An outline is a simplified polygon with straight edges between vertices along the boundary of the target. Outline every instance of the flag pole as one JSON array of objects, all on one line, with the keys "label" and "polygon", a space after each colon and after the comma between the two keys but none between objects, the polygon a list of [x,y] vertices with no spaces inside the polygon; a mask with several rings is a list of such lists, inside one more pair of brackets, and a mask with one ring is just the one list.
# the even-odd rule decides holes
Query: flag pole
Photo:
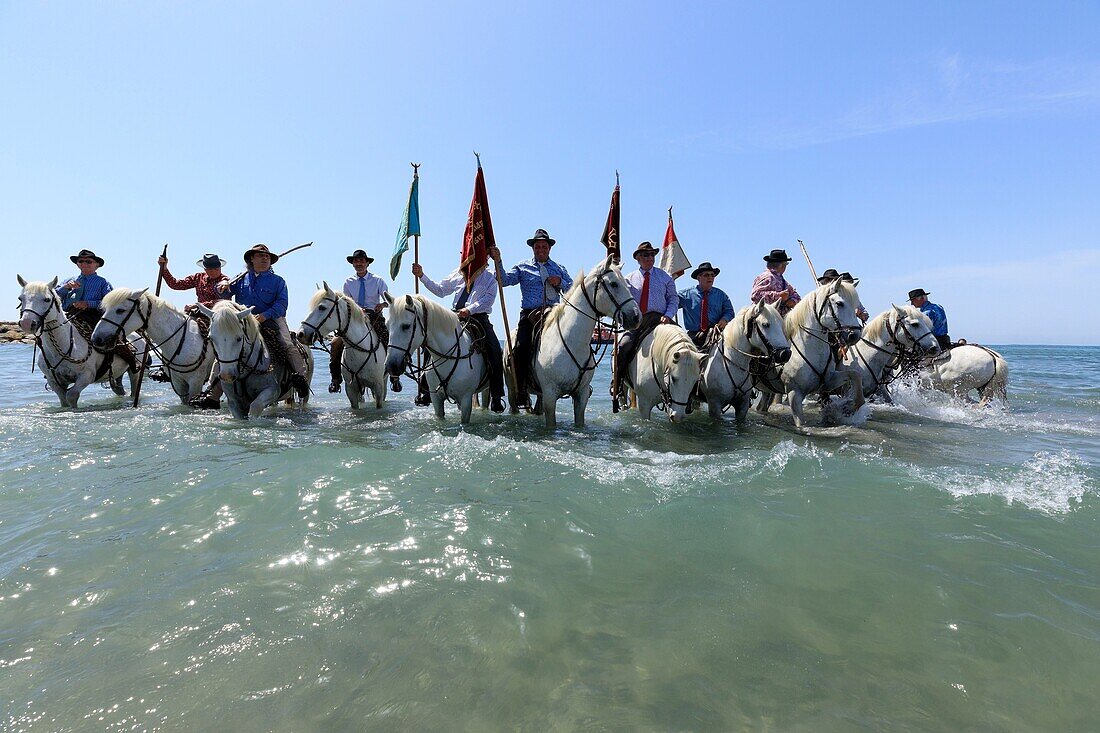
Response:
[{"label": "flag pole", "polygon": [[802,240],[799,239],[798,242],[802,251],[814,281],[816,282],[818,278],[813,264],[808,253],[807,249]]},{"label": "flag pole", "polygon": [[[420,228],[419,223],[419,202],[418,204],[418,221],[417,232],[414,236],[414,264],[419,265],[419,232]],[[416,353],[416,364],[417,374],[420,375],[422,368],[422,352],[419,348]],[[414,294],[419,295],[420,289],[420,277],[414,277]],[[421,164],[410,163],[414,170],[414,182],[418,177],[418,169]]]},{"label": "flag pole", "polygon": [[[613,335],[612,374],[612,385],[618,384],[617,373],[619,349],[619,339],[612,330]],[[618,412],[620,408],[619,399],[619,394],[616,392],[612,397],[613,412]],[[620,189],[619,171],[616,168],[615,174],[616,176],[616,191]],[[621,263],[621,255],[613,258],[617,266]],[[621,254],[621,233],[619,233],[619,249]],[[611,327],[614,327],[614,322]]]},{"label": "flag pole", "polygon": [[[149,350],[149,338],[147,334],[143,334],[146,346],[139,358],[140,358],[136,380],[133,386],[134,393],[132,407],[136,408],[138,405]],[[158,275],[155,287],[155,296],[160,297],[164,268],[158,266]],[[167,241],[163,248],[161,257],[166,257],[168,245]]]}]

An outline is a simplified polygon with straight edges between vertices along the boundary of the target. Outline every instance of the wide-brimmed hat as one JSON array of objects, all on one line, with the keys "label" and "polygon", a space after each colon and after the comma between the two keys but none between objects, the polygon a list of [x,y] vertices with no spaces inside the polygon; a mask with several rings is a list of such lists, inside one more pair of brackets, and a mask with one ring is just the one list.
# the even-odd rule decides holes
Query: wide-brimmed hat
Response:
[{"label": "wide-brimmed hat", "polygon": [[255,245],[245,252],[243,257],[246,265],[251,265],[252,256],[257,253],[269,254],[271,264],[275,264],[280,259],[278,255],[270,251],[265,244],[260,243]]},{"label": "wide-brimmed hat", "polygon": [[368,266],[374,261],[374,258],[368,256],[366,252],[362,249],[357,249],[350,255],[346,257],[349,264],[352,264],[354,259],[360,257],[365,258]]},{"label": "wide-brimmed hat", "polygon": [[104,259],[96,255],[92,250],[83,249],[76,255],[70,256],[70,259],[75,265],[79,259],[92,259],[96,261],[99,266],[104,266]]},{"label": "wide-brimmed hat", "polygon": [[819,285],[825,285],[841,277],[837,270],[833,268],[828,268],[820,277],[816,278]]},{"label": "wide-brimmed hat", "polygon": [[219,255],[207,253],[196,263],[205,268],[223,268],[226,264],[226,260],[220,258]]},{"label": "wide-brimmed hat", "polygon": [[698,276],[706,272],[711,272],[716,276],[720,273],[720,269],[712,266],[710,262],[703,262],[690,273],[690,278],[698,280]]},{"label": "wide-brimmed hat", "polygon": [[778,264],[793,261],[787,254],[784,249],[773,249],[770,254],[763,257],[764,261],[770,264]]},{"label": "wide-brimmed hat", "polygon": [[931,293],[927,292],[922,288],[918,288],[909,291],[908,295],[908,299],[912,300],[918,297],[931,295]]},{"label": "wide-brimmed hat", "polygon": [[859,285],[859,279],[854,277],[850,272],[845,271],[839,275],[839,279],[845,282],[849,282],[855,285]]},{"label": "wide-brimmed hat", "polygon": [[528,239],[527,244],[532,247],[537,241],[545,241],[552,247],[557,241],[550,237],[548,233],[545,229],[539,228],[535,232],[532,238]]},{"label": "wide-brimmed hat", "polygon": [[633,253],[633,258],[637,259],[639,254],[651,254],[655,256],[659,253],[659,250],[652,245],[649,241],[642,241]]}]

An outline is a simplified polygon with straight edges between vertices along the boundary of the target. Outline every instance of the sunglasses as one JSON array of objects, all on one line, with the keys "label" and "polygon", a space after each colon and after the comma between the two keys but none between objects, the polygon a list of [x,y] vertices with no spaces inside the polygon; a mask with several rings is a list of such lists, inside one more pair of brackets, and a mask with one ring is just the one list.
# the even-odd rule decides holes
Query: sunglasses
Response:
[{"label": "sunglasses", "polygon": [[89,259],[78,259],[76,264],[92,264],[96,262],[95,260]]}]

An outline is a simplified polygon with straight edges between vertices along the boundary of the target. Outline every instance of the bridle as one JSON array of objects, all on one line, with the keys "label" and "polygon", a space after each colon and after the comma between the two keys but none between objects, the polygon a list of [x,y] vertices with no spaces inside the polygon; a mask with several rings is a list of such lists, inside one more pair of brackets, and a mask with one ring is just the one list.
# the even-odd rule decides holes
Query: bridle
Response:
[{"label": "bridle", "polygon": [[75,329],[71,321],[65,321],[69,326],[69,344],[67,349],[62,349],[54,333],[64,325],[56,318],[46,318],[56,309],[60,314],[61,310],[60,298],[52,290],[49,304],[44,312],[40,313],[21,302],[20,314],[21,318],[27,313],[34,315],[40,320],[39,333],[34,334],[36,341],[41,345],[42,333],[46,335],[58,356],[57,362],[51,364],[45,350],[42,350],[42,356],[49,371],[56,376],[58,370],[62,363],[67,362],[76,366],[85,363],[95,351],[90,341],[87,342],[87,352],[84,357],[78,359],[73,357],[76,344]]},{"label": "bridle", "polygon": [[[407,370],[412,364],[412,345],[417,336],[417,328],[423,331],[422,344],[416,349],[423,349],[431,358],[428,363],[421,366],[418,373],[410,376],[417,378],[430,368],[440,380],[438,389],[449,399],[448,386],[462,360],[468,360],[472,370],[472,359],[475,353],[472,347],[474,337],[471,333],[471,349],[463,355],[461,338],[463,334],[469,332],[469,321],[454,330],[454,345],[444,353],[430,346],[428,338],[429,331],[428,324],[429,317],[427,309],[414,307],[411,296],[406,296],[405,310],[413,314],[413,321],[407,342],[409,346],[405,347],[392,343],[396,334],[392,333],[389,348],[404,354],[404,362]],[[480,391],[488,382],[489,369],[486,363],[482,379],[475,391]],[[439,364],[442,362],[451,362],[451,367],[445,376],[440,373]]]},{"label": "bridle", "polygon": [[757,335],[763,347],[764,354],[753,353],[734,347],[733,349],[750,360],[743,379],[737,380],[733,375],[730,369],[731,359],[726,356],[724,340],[718,342],[715,351],[721,356],[724,369],[737,393],[748,395],[751,391],[751,387],[745,388],[751,381],[755,387],[754,379],[764,379],[768,369],[773,367],[778,368],[780,364],[777,357],[784,351],[790,352],[789,348],[775,348],[757,322],[758,314],[750,314],[745,332],[745,340],[752,346],[753,334]]},{"label": "bridle", "polygon": [[[254,340],[250,340],[243,324],[241,324],[242,334],[242,342],[236,357],[232,359],[226,359],[222,358],[213,339],[209,340],[210,346],[219,365],[230,364],[236,364],[238,372],[236,378],[232,384],[243,383],[246,378],[256,373],[265,373],[271,371],[272,367],[270,360],[262,343],[262,336]],[[254,360],[257,348],[260,350],[259,358]],[[263,363],[266,357],[268,362],[265,368]],[[246,344],[248,348],[247,357],[245,353]]]},{"label": "bridle", "polygon": [[[175,361],[182,352],[187,339],[186,325],[193,318],[185,315],[174,331],[158,343],[154,343],[148,334],[149,319],[151,318],[154,307],[153,301],[149,299],[147,312],[143,314],[140,305],[146,293],[142,293],[127,300],[131,303],[130,308],[120,321],[111,320],[106,313],[99,320],[116,328],[116,338],[121,338],[125,332],[125,325],[136,312],[141,317],[140,324],[134,331],[143,337],[160,359],[165,370],[169,373],[189,374],[197,370],[206,362],[209,339],[203,335],[200,328],[199,336],[202,341],[202,349],[198,357],[191,363],[177,365]],[[178,335],[181,335],[171,357],[166,357],[161,349]],[[173,391],[178,391],[173,383]]]},{"label": "bridle", "polygon": [[[844,343],[839,339],[841,335],[847,336],[858,329],[840,325],[841,321],[830,296],[838,291],[834,291],[827,294],[824,298],[825,302],[818,304],[814,311],[814,320],[825,334],[824,338],[813,329],[804,325],[798,327],[803,333],[824,343],[828,346],[828,358],[820,370],[806,356],[795,340],[791,340],[791,348],[797,352],[804,362],[816,376],[821,387],[825,385],[830,363],[835,361],[839,366],[837,351]],[[827,328],[824,323],[826,308],[837,326],[833,328]]]},{"label": "bridle", "polygon": [[[859,340],[879,352],[887,354],[890,358],[881,373],[885,378],[876,375],[867,358],[863,356],[860,350],[856,350],[855,354],[875,382],[871,393],[877,392],[881,387],[887,386],[900,375],[894,372],[907,356],[916,357],[928,350],[923,344],[925,337],[935,342],[934,335],[929,331],[918,338],[913,335],[901,314],[895,313],[893,323],[887,330],[889,336],[887,346],[892,345],[897,347],[896,351],[891,351],[863,337]],[[908,348],[899,338],[899,329],[905,333],[914,345]]]},{"label": "bridle", "polygon": [[[317,307],[319,308],[325,303],[332,302],[332,308],[317,326],[311,326],[318,334],[334,313],[336,317],[336,325],[335,332],[343,338],[345,347],[363,353],[367,355],[362,364],[352,374],[352,378],[358,383],[360,379],[360,373],[371,361],[378,359],[377,348],[381,342],[370,323],[366,321],[367,331],[365,338],[356,341],[350,340],[347,336],[347,331],[350,327],[352,320],[351,309],[352,305],[339,295],[334,293],[326,295]],[[347,305],[346,321],[341,309],[340,305]],[[362,345],[369,338],[369,346]]]}]

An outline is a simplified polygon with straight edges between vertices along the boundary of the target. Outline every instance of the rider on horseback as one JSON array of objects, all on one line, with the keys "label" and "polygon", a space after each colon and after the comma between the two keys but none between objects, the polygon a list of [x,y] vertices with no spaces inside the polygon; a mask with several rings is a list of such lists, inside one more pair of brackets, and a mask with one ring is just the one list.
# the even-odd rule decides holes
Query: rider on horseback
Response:
[{"label": "rider on horseback", "polygon": [[[480,340],[485,350],[485,360],[489,378],[489,386],[492,412],[504,412],[504,390],[502,350],[489,317],[497,294],[497,285],[495,277],[487,268],[483,268],[471,285],[467,286],[462,270],[457,269],[437,284],[424,274],[421,264],[412,264],[412,272],[430,292],[440,297],[454,294],[453,309],[462,321],[468,320],[477,324],[485,335]],[[418,395],[418,404],[423,404],[424,395]],[[421,390],[426,389],[426,383],[421,380]]]},{"label": "rider on horseback", "polygon": [[766,270],[755,278],[750,293],[750,300],[754,303],[762,301],[776,306],[783,317],[802,299],[797,291],[785,280],[784,273],[788,265],[792,260],[783,249],[774,249],[763,258],[767,265]]},{"label": "rider on horseback", "polygon": [[721,332],[733,317],[735,313],[729,297],[721,290],[713,286],[716,276],[720,273],[720,269],[712,266],[709,262],[704,262],[691,273],[690,278],[697,280],[697,286],[679,291],[679,306],[683,311],[685,327],[696,346],[703,347],[712,326]]},{"label": "rider on horseback", "polygon": [[488,255],[494,260],[503,286],[520,285],[522,296],[520,316],[512,358],[517,390],[517,402],[529,405],[528,388],[535,328],[540,328],[545,309],[559,302],[562,292],[572,287],[572,279],[563,267],[549,258],[550,250],[555,243],[546,230],[539,228],[527,242],[532,249],[533,257],[517,264],[508,271],[503,271],[500,262],[500,251],[495,247],[489,248]]},{"label": "rider on horseback", "polygon": [[946,315],[942,306],[929,301],[927,297],[930,293],[926,292],[922,287],[909,291],[908,295],[910,303],[928,316],[932,322],[932,332],[942,350],[946,351],[951,348],[952,343],[948,333],[948,324]]},{"label": "rider on horseback", "polygon": [[248,269],[243,275],[232,282],[218,284],[218,290],[223,293],[230,292],[235,296],[237,303],[251,307],[261,328],[277,342],[291,372],[291,383],[303,400],[308,399],[309,385],[306,378],[307,370],[305,361],[290,333],[285,317],[288,304],[288,292],[285,280],[271,270],[271,266],[278,261],[279,255],[271,253],[265,244],[256,244],[244,253],[244,260]]},{"label": "rider on horseback", "polygon": [[[225,297],[218,290],[218,285],[228,282],[228,278],[223,274],[222,269],[226,262],[215,254],[206,254],[196,263],[204,268],[204,272],[197,272],[178,281],[168,270],[168,260],[166,256],[159,256],[158,261],[161,275],[166,285],[171,289],[181,291],[195,289],[196,301],[211,309],[217,301]],[[190,315],[196,315],[197,309],[194,303],[184,307],[184,311]]]},{"label": "rider on horseback", "polygon": [[639,269],[626,277],[627,284],[639,306],[642,316],[636,328],[626,331],[620,339],[614,366],[611,392],[613,399],[613,410],[617,412],[618,398],[621,391],[622,378],[636,353],[637,347],[659,324],[673,323],[680,303],[672,276],[654,265],[655,257],[659,250],[646,240],[640,244],[632,255],[639,264]]},{"label": "rider on horseback", "polygon": [[[55,292],[60,296],[63,309],[71,321],[85,332],[85,336],[90,336],[91,330],[102,317],[101,300],[113,289],[111,284],[96,271],[105,264],[103,259],[90,250],[83,249],[76,255],[70,256],[70,261],[77,265],[81,274],[74,278],[69,278],[55,288]],[[134,352],[124,341],[120,341],[113,349],[114,355],[122,359],[132,371],[137,369],[137,362]]]},{"label": "rider on horseback", "polygon": [[[382,310],[389,306],[384,297],[388,292],[388,286],[385,280],[368,271],[368,267],[375,260],[362,249],[357,249],[345,259],[354,267],[355,275],[346,279],[343,288],[343,293],[352,299],[361,309],[369,324],[382,341],[384,348],[388,348],[389,332]],[[329,367],[331,380],[328,390],[332,394],[340,391],[342,382],[341,367],[341,359],[344,349],[344,339],[336,335],[331,342]],[[391,390],[398,393],[402,389],[399,377],[391,376]]]}]

